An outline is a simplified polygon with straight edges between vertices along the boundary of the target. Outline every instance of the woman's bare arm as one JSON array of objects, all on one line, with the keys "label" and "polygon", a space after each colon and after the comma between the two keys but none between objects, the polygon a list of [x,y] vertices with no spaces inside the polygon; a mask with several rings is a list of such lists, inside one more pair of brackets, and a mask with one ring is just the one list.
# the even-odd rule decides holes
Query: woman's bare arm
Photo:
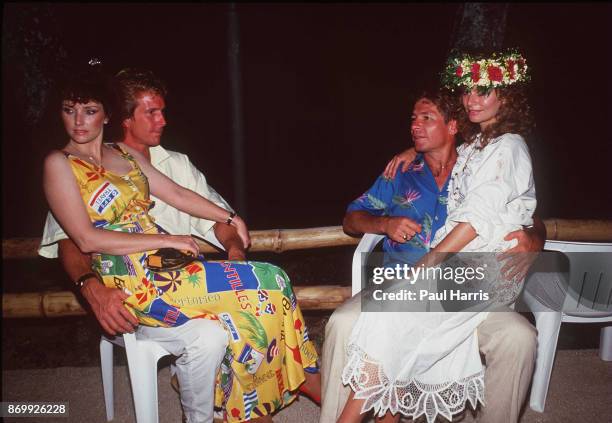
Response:
[{"label": "woman's bare arm", "polygon": [[85,208],[75,177],[65,156],[60,151],[54,151],[45,158],[43,177],[43,189],[52,212],[66,233],[84,253],[103,253],[121,255],[167,247],[186,250],[198,255],[199,250],[196,242],[189,236],[156,235],[124,233],[95,228],[92,224]]},{"label": "woman's bare arm", "polygon": [[448,253],[461,251],[469,242],[476,238],[477,234],[471,224],[467,222],[459,222],[446,236],[438,245],[421,259],[417,264],[417,266],[422,264],[426,266],[433,266],[438,264],[444,260]]},{"label": "woman's bare arm", "polygon": [[[177,184],[165,175],[153,167],[151,163],[143,155],[122,143],[122,147],[129,151],[136,160],[148,179],[151,193],[166,203],[192,216],[218,222],[226,222],[230,215],[229,211],[220,207],[193,191]],[[235,216],[231,223],[236,229],[246,249],[250,244],[250,239],[246,225],[239,216]]]}]

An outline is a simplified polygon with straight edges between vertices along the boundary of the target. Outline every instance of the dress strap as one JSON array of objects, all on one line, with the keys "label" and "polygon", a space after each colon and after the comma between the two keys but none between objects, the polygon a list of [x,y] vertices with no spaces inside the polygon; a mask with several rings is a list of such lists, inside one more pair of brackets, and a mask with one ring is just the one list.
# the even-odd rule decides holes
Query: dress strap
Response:
[{"label": "dress strap", "polygon": [[132,155],[121,147],[118,143],[108,143],[107,145],[112,148],[116,150],[121,156],[123,158],[128,161],[131,165],[133,169],[137,169],[140,170],[140,168],[138,164]]}]

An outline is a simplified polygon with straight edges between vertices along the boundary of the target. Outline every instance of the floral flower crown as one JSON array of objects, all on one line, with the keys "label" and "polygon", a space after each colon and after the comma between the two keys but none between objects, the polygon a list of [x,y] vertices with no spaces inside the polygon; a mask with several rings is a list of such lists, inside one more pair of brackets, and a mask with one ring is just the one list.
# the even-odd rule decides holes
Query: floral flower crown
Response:
[{"label": "floral flower crown", "polygon": [[515,51],[511,51],[504,53],[495,53],[489,58],[478,58],[468,55],[454,55],[449,58],[441,75],[441,81],[444,86],[452,91],[458,88],[465,88],[469,90],[476,88],[480,94],[488,93],[492,88],[505,87],[517,83],[524,83],[530,81],[530,75],[527,73],[528,67],[524,58],[521,54]]}]

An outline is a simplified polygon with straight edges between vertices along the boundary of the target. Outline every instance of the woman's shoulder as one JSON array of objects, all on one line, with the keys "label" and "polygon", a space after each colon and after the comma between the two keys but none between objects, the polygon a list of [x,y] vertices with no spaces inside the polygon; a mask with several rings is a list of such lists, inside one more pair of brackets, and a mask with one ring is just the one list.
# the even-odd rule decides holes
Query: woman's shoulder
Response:
[{"label": "woman's shoulder", "polygon": [[64,177],[64,175],[67,175],[72,172],[69,158],[70,154],[62,150],[52,150],[45,156],[43,164],[43,171],[44,179],[46,179],[52,175],[55,179]]},{"label": "woman's shoulder", "polygon": [[491,141],[491,144],[499,143],[508,145],[517,144],[526,144],[526,143],[524,139],[520,134],[512,133],[504,133]]},{"label": "woman's shoulder", "polygon": [[50,150],[45,157],[44,162],[45,166],[56,166],[62,163],[66,163],[66,159],[69,155],[69,153],[63,150],[59,150]]},{"label": "woman's shoulder", "polygon": [[526,143],[524,138],[519,134],[511,133],[504,133],[490,142],[489,145],[496,149],[501,150],[506,150],[511,152],[522,151],[528,151],[528,147]]}]

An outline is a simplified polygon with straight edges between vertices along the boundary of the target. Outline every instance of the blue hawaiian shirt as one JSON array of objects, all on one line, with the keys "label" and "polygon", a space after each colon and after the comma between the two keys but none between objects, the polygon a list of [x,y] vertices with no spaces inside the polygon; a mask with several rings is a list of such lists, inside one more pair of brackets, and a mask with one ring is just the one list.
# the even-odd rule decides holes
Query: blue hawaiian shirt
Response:
[{"label": "blue hawaiian shirt", "polygon": [[421,225],[422,230],[406,243],[398,243],[386,237],[383,243],[383,249],[386,253],[384,261],[385,266],[399,263],[416,264],[430,249],[430,245],[437,230],[443,226],[447,217],[447,202],[449,177],[440,191],[422,154],[418,154],[407,171],[403,173],[399,169],[393,179],[387,179],[382,176],[378,177],[372,187],[361,196],[349,204],[346,212],[359,211],[364,211],[376,216],[402,216],[412,219]]}]

